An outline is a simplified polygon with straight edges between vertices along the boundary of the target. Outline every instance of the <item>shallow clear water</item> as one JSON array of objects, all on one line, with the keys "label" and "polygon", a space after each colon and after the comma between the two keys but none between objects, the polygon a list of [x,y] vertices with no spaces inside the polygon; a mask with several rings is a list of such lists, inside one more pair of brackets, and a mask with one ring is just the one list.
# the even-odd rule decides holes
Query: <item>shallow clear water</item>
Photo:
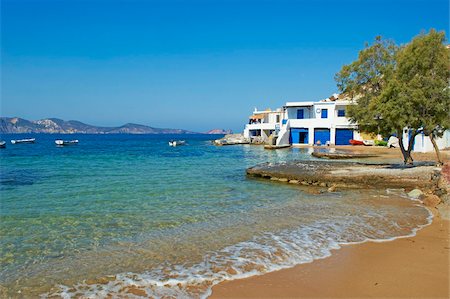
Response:
[{"label": "shallow clear water", "polygon": [[[405,198],[401,191],[363,190],[316,194],[297,186],[245,178],[245,169],[260,162],[312,159],[307,149],[293,149],[270,151],[254,146],[212,146],[209,140],[218,136],[198,135],[171,136],[143,135],[69,135],[63,139],[80,139],[78,146],[56,147],[53,142],[59,135],[35,135],[38,141],[34,144],[7,145],[7,149],[1,149],[0,188],[1,205],[0,248],[0,282],[8,296],[39,295],[104,297],[108,295],[129,296],[133,293],[151,296],[198,297],[207,296],[211,286],[223,280],[249,276],[291,266],[329,255],[329,251],[344,243],[387,239],[410,234],[428,222],[429,212]],[[169,139],[186,139],[189,145],[175,148],[168,146]],[[1,139],[21,138],[25,136],[3,135]]]}]

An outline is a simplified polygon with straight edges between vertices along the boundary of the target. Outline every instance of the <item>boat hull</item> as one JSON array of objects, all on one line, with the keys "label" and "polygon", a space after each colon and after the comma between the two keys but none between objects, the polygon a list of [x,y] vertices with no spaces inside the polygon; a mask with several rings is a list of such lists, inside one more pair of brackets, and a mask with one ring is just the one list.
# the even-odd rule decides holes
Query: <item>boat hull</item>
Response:
[{"label": "boat hull", "polygon": [[351,139],[350,141],[349,139],[349,143],[352,145],[364,145],[364,142],[359,140],[355,140]]},{"label": "boat hull", "polygon": [[169,141],[169,146],[175,147],[178,146],[185,145],[185,141]]},{"label": "boat hull", "polygon": [[78,144],[78,140],[72,140],[68,141],[64,140],[55,140],[55,144],[59,146],[65,146],[76,145]]},{"label": "boat hull", "polygon": [[12,144],[16,144],[29,143],[33,143],[35,142],[35,138],[30,138],[28,139],[12,140],[11,141]]}]

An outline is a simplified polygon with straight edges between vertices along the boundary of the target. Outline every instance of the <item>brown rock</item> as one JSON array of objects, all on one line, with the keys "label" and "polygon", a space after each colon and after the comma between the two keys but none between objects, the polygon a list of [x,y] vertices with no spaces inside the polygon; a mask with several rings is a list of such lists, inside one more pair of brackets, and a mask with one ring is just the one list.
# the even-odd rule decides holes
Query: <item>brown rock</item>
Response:
[{"label": "brown rock", "polygon": [[441,201],[441,200],[438,196],[434,195],[430,194],[432,195],[427,195],[423,200],[424,205],[428,207],[433,207],[433,208],[437,206]]},{"label": "brown rock", "polygon": [[143,297],[147,297],[148,295],[145,291],[145,290],[132,286],[131,286],[127,288],[127,293],[133,294],[134,295]]},{"label": "brown rock", "polygon": [[332,186],[328,188],[328,192],[335,192],[336,190],[336,185],[332,185]]}]

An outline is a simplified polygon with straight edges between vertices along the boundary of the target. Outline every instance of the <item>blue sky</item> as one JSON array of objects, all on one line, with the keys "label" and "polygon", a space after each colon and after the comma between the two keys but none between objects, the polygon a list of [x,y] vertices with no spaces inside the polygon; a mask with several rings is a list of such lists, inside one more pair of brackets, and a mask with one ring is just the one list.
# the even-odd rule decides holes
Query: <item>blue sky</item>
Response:
[{"label": "blue sky", "polygon": [[356,59],[358,51],[378,35],[394,39],[398,43],[405,43],[423,30],[435,29],[449,31],[449,1],[434,0],[284,1],[212,1],[101,1],[97,0],[71,1],[43,1],[1,0],[1,115],[36,119],[50,117],[78,120],[97,125],[120,125],[129,121],[159,127],[183,128],[202,132],[214,128],[229,128],[240,132],[255,106],[261,109],[278,107],[287,101],[320,100],[337,91],[333,76],[343,65]]}]

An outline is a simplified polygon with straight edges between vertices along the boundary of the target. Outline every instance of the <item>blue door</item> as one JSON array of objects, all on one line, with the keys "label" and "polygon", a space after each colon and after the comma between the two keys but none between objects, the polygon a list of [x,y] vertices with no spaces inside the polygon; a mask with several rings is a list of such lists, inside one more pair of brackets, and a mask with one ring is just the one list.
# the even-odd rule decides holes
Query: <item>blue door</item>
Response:
[{"label": "blue door", "polygon": [[336,129],[336,135],[335,144],[338,145],[348,145],[350,144],[348,140],[353,139],[353,130],[351,129]]},{"label": "blue door", "polygon": [[328,129],[315,129],[314,132],[314,142],[316,145],[319,140],[320,142],[321,145],[325,145],[327,141],[330,141],[330,130]]},{"label": "blue door", "polygon": [[290,131],[290,143],[293,144],[308,144],[308,129],[306,128],[291,128]]},{"label": "blue door", "polygon": [[298,109],[297,112],[297,119],[304,119],[304,110],[302,109]]}]

